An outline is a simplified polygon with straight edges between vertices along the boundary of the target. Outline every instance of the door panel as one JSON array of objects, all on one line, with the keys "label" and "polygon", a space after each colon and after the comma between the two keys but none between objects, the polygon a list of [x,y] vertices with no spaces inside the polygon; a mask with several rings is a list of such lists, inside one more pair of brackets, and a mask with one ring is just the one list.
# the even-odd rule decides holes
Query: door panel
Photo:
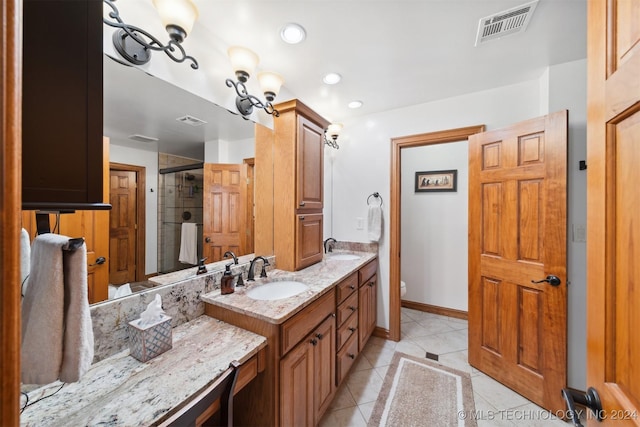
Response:
[{"label": "door panel", "polygon": [[[469,221],[469,363],[548,410],[558,410],[564,408],[560,390],[566,386],[566,157],[567,111],[527,121],[506,128],[470,136]],[[546,283],[531,283],[552,274],[561,278],[562,284],[556,287]]]},{"label": "door panel", "polygon": [[204,208],[203,221],[203,255],[209,263],[222,260],[225,251],[232,251],[238,255],[246,253],[245,247],[246,235],[246,210],[245,206],[247,186],[246,177],[246,165],[238,164],[204,164],[204,187],[203,204]]},{"label": "door panel", "polygon": [[591,417],[589,425],[640,425],[640,367],[637,362],[640,358],[640,346],[637,329],[640,324],[640,293],[637,288],[640,278],[640,249],[640,222],[637,217],[640,206],[640,170],[637,165],[640,154],[640,32],[640,4],[635,1],[596,0],[588,2],[588,119],[587,162],[588,166],[587,187],[587,385],[596,389],[601,399],[605,422],[601,424]]},{"label": "door panel", "polygon": [[112,206],[109,229],[110,245],[109,244],[111,264],[109,278],[110,284],[122,284],[136,281],[136,258],[137,244],[136,240],[137,220],[137,175],[135,171],[110,170],[110,202]]}]

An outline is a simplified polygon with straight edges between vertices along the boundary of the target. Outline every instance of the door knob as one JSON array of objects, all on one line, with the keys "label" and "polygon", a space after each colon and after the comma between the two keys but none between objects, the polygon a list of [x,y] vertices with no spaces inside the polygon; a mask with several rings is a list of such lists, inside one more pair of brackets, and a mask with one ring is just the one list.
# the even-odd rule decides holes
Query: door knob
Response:
[{"label": "door knob", "polygon": [[561,279],[554,275],[548,275],[546,278],[538,281],[531,280],[531,283],[536,283],[534,284],[546,282],[553,286],[559,286],[561,283]]},{"label": "door knob", "polygon": [[106,258],[104,257],[99,257],[95,260],[94,264],[90,264],[89,266],[101,265],[105,263],[106,262]]},{"label": "door knob", "polygon": [[568,416],[574,424],[576,426],[582,427],[578,414],[575,407],[575,402],[586,407],[592,412],[598,421],[602,421],[603,420],[602,416],[603,412],[601,401],[595,388],[589,387],[585,394],[575,390],[564,388],[561,392],[568,409]]},{"label": "door knob", "polygon": [[210,237],[206,237],[205,240],[206,243],[210,243],[211,241]]}]

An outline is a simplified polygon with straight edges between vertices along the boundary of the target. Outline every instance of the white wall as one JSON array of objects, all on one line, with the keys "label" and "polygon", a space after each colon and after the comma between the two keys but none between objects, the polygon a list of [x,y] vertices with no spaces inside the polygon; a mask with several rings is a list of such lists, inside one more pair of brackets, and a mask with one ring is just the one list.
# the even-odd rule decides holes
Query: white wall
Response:
[{"label": "white wall", "polygon": [[241,164],[245,158],[253,158],[255,155],[255,138],[248,138],[248,139],[232,141],[218,140],[205,141],[204,159],[205,163],[220,163]]},{"label": "white wall", "polygon": [[146,167],[145,212],[146,219],[145,260],[145,274],[157,273],[157,260],[158,246],[157,241],[158,177],[158,154],[154,151],[143,150],[117,145],[117,141],[111,140],[110,147],[110,156],[109,161],[118,163]]},{"label": "white wall", "polygon": [[[402,280],[407,283],[407,292],[403,299],[415,302],[465,311],[468,309],[468,274],[467,270],[468,254],[468,142],[464,141],[401,149],[401,255]],[[457,192],[415,192],[415,171],[457,170]]]},{"label": "white wall", "polygon": [[565,109],[569,110],[568,195],[568,222],[567,226],[568,260],[568,385],[586,391],[586,241],[576,241],[573,232],[574,227],[586,227],[586,170],[579,170],[578,166],[579,160],[586,160],[586,60],[581,60],[555,66],[549,69],[549,98],[548,111],[552,112]]}]

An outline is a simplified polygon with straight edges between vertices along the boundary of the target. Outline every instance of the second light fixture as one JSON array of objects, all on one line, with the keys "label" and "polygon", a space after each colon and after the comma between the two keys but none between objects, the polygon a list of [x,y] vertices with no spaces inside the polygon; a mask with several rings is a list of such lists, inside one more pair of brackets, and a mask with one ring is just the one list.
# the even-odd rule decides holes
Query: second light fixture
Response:
[{"label": "second light fixture", "polygon": [[254,107],[262,109],[269,114],[279,117],[278,111],[273,107],[272,103],[277,95],[283,83],[283,78],[278,74],[271,72],[262,72],[258,73],[258,81],[266,99],[265,103],[258,98],[248,93],[245,84],[258,65],[259,60],[258,55],[249,49],[238,46],[233,46],[228,49],[228,55],[237,80],[227,79],[225,84],[229,87],[234,87],[237,93],[236,102],[236,106],[238,110],[245,118],[252,113]]}]

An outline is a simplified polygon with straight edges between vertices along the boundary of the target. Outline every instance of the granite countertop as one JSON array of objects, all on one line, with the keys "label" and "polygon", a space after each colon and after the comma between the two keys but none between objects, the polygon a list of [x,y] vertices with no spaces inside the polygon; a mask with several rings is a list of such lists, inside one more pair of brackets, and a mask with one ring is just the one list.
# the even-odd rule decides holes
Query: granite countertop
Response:
[{"label": "granite countertop", "polygon": [[[221,295],[220,290],[215,290],[209,293],[201,295],[201,299],[206,303],[260,319],[273,324],[280,324],[314,301],[344,278],[356,271],[368,262],[377,257],[377,253],[371,252],[349,251],[334,251],[333,254],[343,254],[347,253],[356,255],[360,258],[353,260],[346,260],[332,259],[331,254],[325,256],[322,261],[297,272],[292,272],[275,269],[271,271],[266,279],[258,279],[254,282],[245,282],[246,287],[235,287],[235,292],[231,294]],[[266,300],[255,300],[247,296],[246,292],[255,287],[270,282],[287,280],[296,281],[309,285],[309,289],[295,296],[272,301]]]},{"label": "granite countertop", "polygon": [[[91,425],[121,426],[150,425],[162,417],[173,408],[190,399],[199,391],[214,381],[234,360],[244,363],[266,345],[266,338],[207,316],[201,316],[173,329],[173,348],[146,363],[141,362],[129,356],[129,350],[123,351],[93,365],[79,382],[67,384],[56,394],[26,408],[21,416],[21,425],[32,426],[50,426]],[[62,383],[56,382],[29,392],[29,403],[56,391]],[[21,406],[26,398],[22,397]]]}]

